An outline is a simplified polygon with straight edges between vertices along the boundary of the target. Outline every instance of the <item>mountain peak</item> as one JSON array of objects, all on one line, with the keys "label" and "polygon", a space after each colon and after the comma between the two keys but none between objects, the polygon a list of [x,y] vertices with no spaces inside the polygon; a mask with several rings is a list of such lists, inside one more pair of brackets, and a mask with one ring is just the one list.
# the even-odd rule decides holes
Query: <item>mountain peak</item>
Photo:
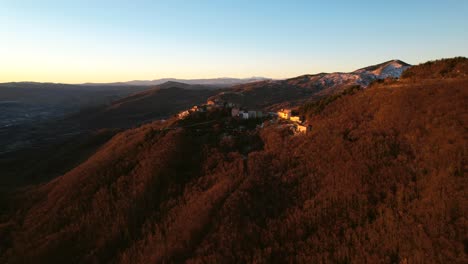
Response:
[{"label": "mountain peak", "polygon": [[184,88],[190,86],[190,85],[185,83],[174,81],[168,81],[158,85],[159,88],[171,88],[169,87]]},{"label": "mountain peak", "polygon": [[396,68],[407,67],[411,66],[411,65],[407,63],[397,59],[393,59],[395,60],[390,60],[379,64],[373,65],[353,71],[356,73],[359,73],[367,71],[368,72],[373,72],[377,70],[382,69],[386,67],[391,66]]},{"label": "mountain peak", "polygon": [[384,79],[389,77],[394,78],[399,78],[403,72],[411,66],[411,65],[403,61],[396,59],[390,60],[382,63],[362,68],[353,72],[353,73],[365,78],[369,76],[374,76],[370,79]]},{"label": "mountain peak", "polygon": [[395,60],[391,60],[390,62],[395,63],[397,63],[404,66],[411,66],[411,65],[403,61],[398,59],[393,59]]}]

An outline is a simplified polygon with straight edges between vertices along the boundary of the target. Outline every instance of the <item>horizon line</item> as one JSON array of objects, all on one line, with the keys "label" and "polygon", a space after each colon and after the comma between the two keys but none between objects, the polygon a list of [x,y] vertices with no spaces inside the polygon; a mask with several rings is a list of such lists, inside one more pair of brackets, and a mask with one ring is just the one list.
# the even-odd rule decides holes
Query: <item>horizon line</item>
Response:
[{"label": "horizon line", "polygon": [[252,79],[259,78],[257,79],[274,80],[285,80],[306,75],[328,74],[339,73],[351,73],[365,68],[387,63],[394,61],[400,61],[409,65],[414,66],[414,64],[407,63],[403,60],[399,59],[391,59],[383,62],[365,66],[352,71],[336,71],[326,72],[306,73],[295,76],[282,78],[274,78],[262,76],[238,77],[225,77],[195,78],[185,78],[167,77],[152,79],[138,79],[123,81],[94,82],[90,81],[72,83],[70,82],[39,81],[12,81],[0,82],[0,84],[17,83],[32,83],[55,84],[78,85],[100,85],[119,84],[123,84],[131,82],[149,82],[163,80],[179,80],[184,81],[205,80],[228,79],[235,79],[239,80]]}]

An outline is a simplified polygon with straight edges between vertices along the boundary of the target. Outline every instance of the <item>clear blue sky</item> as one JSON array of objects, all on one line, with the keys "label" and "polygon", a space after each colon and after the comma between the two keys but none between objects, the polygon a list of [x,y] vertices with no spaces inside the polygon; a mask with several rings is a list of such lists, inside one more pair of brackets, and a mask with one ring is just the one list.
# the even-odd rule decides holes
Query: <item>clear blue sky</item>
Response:
[{"label": "clear blue sky", "polygon": [[91,81],[103,82],[170,77],[183,78],[240,77],[261,76],[276,78],[291,77],[308,73],[339,71],[349,71],[365,66],[397,58],[413,64],[444,57],[468,56],[468,0],[347,1],[331,0],[323,1],[305,0],[274,1],[215,0],[119,1],[104,1],[0,0],[0,82],[13,81],[44,81],[78,83]]}]

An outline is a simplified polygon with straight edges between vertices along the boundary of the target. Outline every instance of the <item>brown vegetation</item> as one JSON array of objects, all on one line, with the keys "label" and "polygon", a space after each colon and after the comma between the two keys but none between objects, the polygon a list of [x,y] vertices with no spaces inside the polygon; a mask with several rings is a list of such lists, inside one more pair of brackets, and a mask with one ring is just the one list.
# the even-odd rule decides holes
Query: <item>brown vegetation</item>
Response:
[{"label": "brown vegetation", "polygon": [[436,60],[437,61],[430,61],[419,65],[415,67],[410,68],[403,73],[402,78],[405,79],[410,79],[412,78],[417,80],[421,79],[436,78],[434,79],[449,78],[468,78],[468,59],[464,57],[456,57],[456,58]]},{"label": "brown vegetation", "polygon": [[[73,136],[69,139],[59,140],[53,143],[47,142],[40,145],[7,153],[0,154],[0,175],[3,175],[0,179],[0,193],[8,192],[16,188],[28,185],[42,183],[64,174],[83,162],[93,154],[99,147],[112,138],[117,132],[116,130],[104,129],[92,132]],[[49,137],[57,137],[53,130]],[[41,133],[39,136],[45,137]]]},{"label": "brown vegetation", "polygon": [[305,135],[293,136],[286,130],[273,125],[226,136],[223,123],[215,114],[184,122],[199,122],[201,118],[211,119],[215,122],[199,127],[168,130],[159,122],[118,134],[92,157],[73,170],[47,184],[33,188],[15,199],[21,208],[4,217],[0,229],[0,262],[87,263],[161,263],[165,262],[212,263],[285,263],[466,263],[467,243],[466,159],[467,155],[468,79],[436,79],[383,83],[336,98],[311,117],[313,131]]}]

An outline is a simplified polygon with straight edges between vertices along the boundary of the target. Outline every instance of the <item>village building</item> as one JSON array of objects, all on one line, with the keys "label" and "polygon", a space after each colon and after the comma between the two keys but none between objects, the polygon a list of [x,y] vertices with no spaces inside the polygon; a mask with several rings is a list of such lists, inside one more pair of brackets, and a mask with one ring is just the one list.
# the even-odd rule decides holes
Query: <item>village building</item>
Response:
[{"label": "village building", "polygon": [[239,114],[239,116],[243,119],[249,119],[249,113],[245,111],[241,111]]},{"label": "village building", "polygon": [[181,119],[185,118],[186,117],[190,114],[189,111],[185,110],[186,111],[183,111],[178,114],[178,118]]},{"label": "village building", "polygon": [[281,109],[281,110],[277,112],[278,116],[279,117],[285,119],[290,119],[291,115],[291,110],[289,109]]},{"label": "village building", "polygon": [[238,117],[240,112],[240,109],[238,108],[232,108],[231,111],[231,116],[234,117]]},{"label": "village building", "polygon": [[250,110],[249,112],[248,110],[248,118],[257,118],[257,112],[255,111]]},{"label": "village building", "polygon": [[239,117],[243,119],[249,119],[262,118],[264,117],[264,113],[262,111],[252,110],[240,110],[242,109],[238,107],[234,107],[232,108],[231,109],[231,116],[234,117]]},{"label": "village building", "polygon": [[301,123],[301,121],[299,116],[291,116],[290,119],[291,121]]},{"label": "village building", "polygon": [[211,110],[214,107],[223,107],[225,106],[225,102],[217,98],[218,99],[211,100],[207,100],[207,101],[206,105],[212,107]]},{"label": "village building", "polygon": [[307,127],[303,125],[297,124],[296,128],[296,132],[299,133],[306,133],[307,131]]},{"label": "village building", "polygon": [[216,107],[226,107],[226,105],[227,103],[221,100],[217,99],[216,98],[215,103]]}]

